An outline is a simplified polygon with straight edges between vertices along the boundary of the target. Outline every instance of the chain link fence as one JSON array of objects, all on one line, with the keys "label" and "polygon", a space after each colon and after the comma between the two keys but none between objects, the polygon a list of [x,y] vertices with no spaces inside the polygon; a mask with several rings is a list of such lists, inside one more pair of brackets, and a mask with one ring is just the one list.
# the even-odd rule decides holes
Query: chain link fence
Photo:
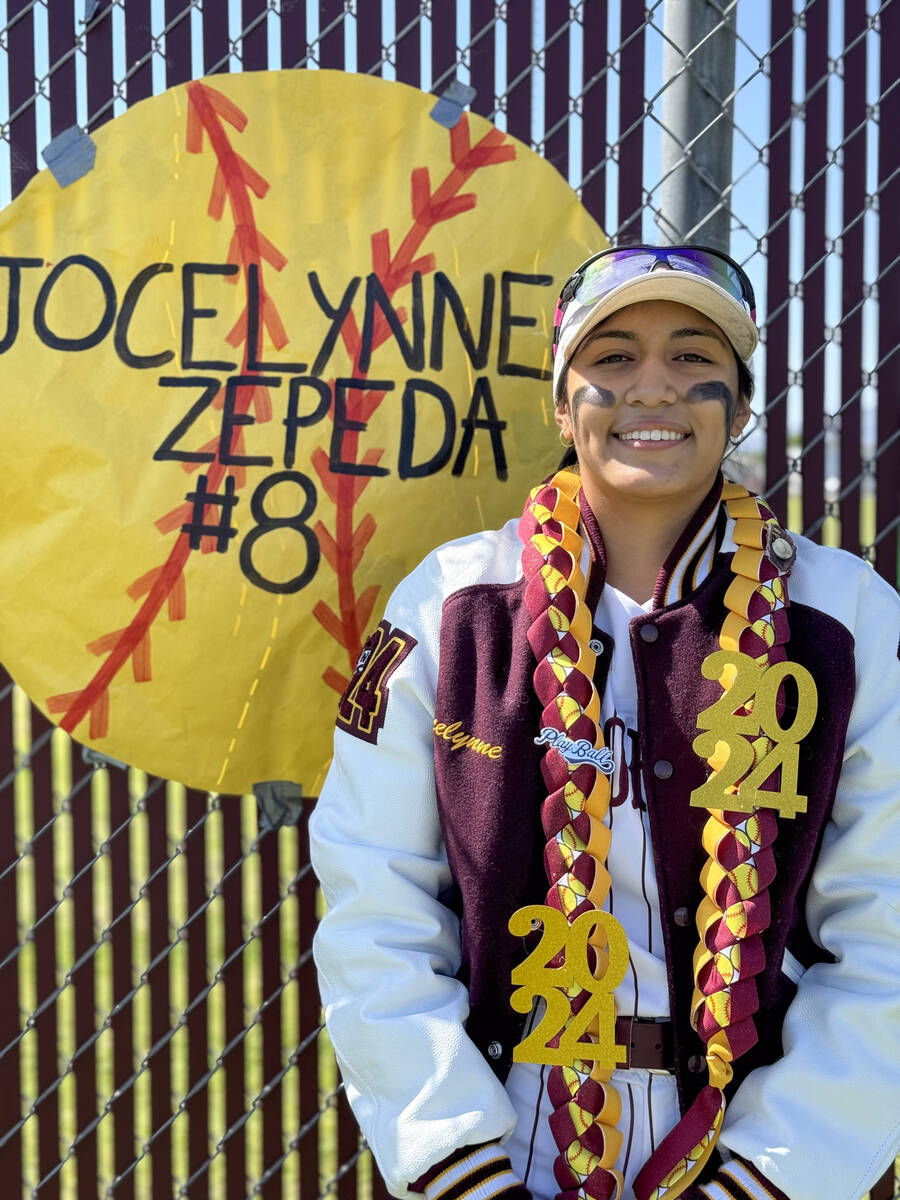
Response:
[{"label": "chain link fence", "polygon": [[[756,283],[763,340],[756,360],[755,416],[732,463],[798,530],[861,554],[892,582],[898,576],[898,367],[895,314],[900,310],[900,224],[880,217],[900,210],[900,95],[895,66],[900,47],[900,0],[673,0],[642,5],[630,0],[384,0],[193,0],[0,0],[0,204],[16,196],[40,166],[39,150],[72,124],[90,131],[138,100],[194,77],[221,71],[334,68],[381,75],[439,93],[455,79],[476,89],[472,108],[540,151],[568,178],[601,226],[621,240],[694,240],[728,247]],[[384,1190],[361,1146],[322,1030],[310,950],[317,901],[305,841],[306,809],[278,829],[259,814],[254,797],[207,796],[104,760],[71,744],[6,680],[0,687],[0,1164],[5,1196],[70,1197],[380,1197]]]}]

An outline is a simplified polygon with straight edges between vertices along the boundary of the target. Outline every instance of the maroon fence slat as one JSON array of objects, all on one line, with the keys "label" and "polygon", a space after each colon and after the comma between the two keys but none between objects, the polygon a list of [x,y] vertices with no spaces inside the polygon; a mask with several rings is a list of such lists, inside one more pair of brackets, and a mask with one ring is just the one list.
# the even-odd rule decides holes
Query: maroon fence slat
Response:
[{"label": "maroon fence slat", "polygon": [[227,1200],[246,1200],[246,1154],[245,1127],[239,1122],[245,1110],[244,1043],[239,1038],[244,1028],[244,996],[243,965],[238,951],[243,942],[242,886],[241,797],[223,796],[221,800],[222,809],[224,850],[223,863],[225,878],[222,884],[224,935],[223,941],[225,966],[222,975],[225,998],[225,1044],[228,1048],[224,1056],[226,1126],[230,1136],[225,1145],[227,1181]]},{"label": "maroon fence slat", "polygon": [[641,240],[642,231],[643,135],[645,37],[644,14],[641,6],[633,3],[622,3],[622,48],[620,56],[619,88],[620,92],[619,113],[618,240],[623,241]]},{"label": "maroon fence slat", "polygon": [[[262,1090],[265,1096],[262,1106],[263,1133],[262,1138],[262,1174],[282,1157],[283,1103],[281,1085],[274,1083],[282,1066],[281,1036],[282,1004],[280,991],[282,975],[280,939],[278,848],[278,834],[274,832],[262,833],[259,846],[261,917],[263,923],[260,931],[262,988]],[[280,1172],[275,1172],[264,1184],[261,1194],[264,1200],[280,1200],[282,1189]]]},{"label": "maroon fence slat", "polygon": [[[221,20],[221,13],[212,6],[204,4],[202,16],[203,74],[228,73],[229,39],[227,22]],[[283,66],[290,65],[284,54],[284,45],[282,51]],[[283,22],[283,30],[288,19],[286,13]]]},{"label": "maroon fence slat", "polygon": [[343,69],[345,64],[345,27],[344,6],[342,0],[319,0],[319,24],[320,36],[318,57],[321,68]]},{"label": "maroon fence slat", "polygon": [[492,0],[470,0],[470,85],[477,91],[471,106],[472,111],[487,116],[493,113],[495,104],[495,51],[496,41],[495,8]]},{"label": "maroon fence slat", "polygon": [[205,817],[208,801],[205,793],[189,789],[186,794],[186,828],[185,849],[187,882],[186,886],[188,919],[187,932],[188,1013],[186,1025],[188,1048],[188,1092],[187,1111],[189,1139],[188,1158],[189,1177],[197,1176],[190,1190],[191,1200],[209,1200],[209,1178],[204,1166],[210,1153],[209,1132],[208,1092],[206,1086],[199,1086],[209,1067],[208,1009],[206,999],[198,1000],[208,985],[206,904],[207,900]]},{"label": "maroon fence slat", "polygon": [[872,1188],[869,1194],[869,1200],[895,1200],[896,1193],[894,1187],[894,1171],[893,1166]]},{"label": "maroon fence slat", "polygon": [[24,187],[37,170],[37,154],[33,95],[34,91],[34,58],[32,0],[9,0],[7,7],[9,113],[14,114],[23,105],[22,111],[10,121],[11,194],[14,198]]},{"label": "maroon fence slat", "polygon": [[167,31],[165,41],[166,75],[166,86],[170,87],[186,82],[192,78],[191,61],[191,38],[190,9],[180,0],[165,0],[165,15]]},{"label": "maroon fence slat", "polygon": [[[875,562],[877,572],[900,587],[900,530],[896,524],[900,503],[900,441],[897,437],[898,397],[900,393],[900,356],[898,352],[897,315],[900,310],[900,206],[900,157],[897,145],[897,131],[900,126],[900,86],[897,81],[896,56],[900,38],[900,5],[896,2],[885,7],[881,14],[880,76],[883,95],[880,106],[878,147],[879,159],[879,210],[881,214],[879,244],[879,387],[881,402],[878,407],[877,434],[878,441],[876,527],[878,535],[893,525],[892,531],[878,541]],[[883,450],[890,438],[893,444]]]},{"label": "maroon fence slat", "polygon": [[134,1174],[130,1168],[135,1159],[135,1111],[134,1088],[129,1082],[135,1069],[134,1053],[133,1004],[128,997],[133,985],[132,976],[133,943],[130,907],[132,901],[130,820],[131,810],[127,772],[112,767],[109,771],[109,847],[112,925],[109,936],[112,962],[112,989],[113,1011],[110,1027],[113,1040],[113,1070],[115,1091],[111,1106],[114,1136],[114,1164],[117,1183],[115,1193],[117,1200],[134,1200]]},{"label": "maroon fence slat", "polygon": [[[167,871],[162,867],[168,857],[166,788],[157,786],[146,798],[150,882],[145,890],[149,907],[150,961],[153,965],[148,972],[150,995],[150,1024],[151,1044],[154,1048],[150,1063],[151,1118],[153,1131],[161,1130],[171,1115],[172,1078],[170,1042],[165,1038],[170,1028],[170,963],[167,951],[170,943]],[[171,1192],[172,1164],[171,1127],[157,1133],[151,1148],[154,1193],[161,1196]]]},{"label": "maroon fence slat", "polygon": [[396,42],[394,57],[396,68],[396,78],[400,81],[419,86],[421,74],[420,57],[421,15],[418,0],[396,0],[395,18]]},{"label": "maroon fence slat", "polygon": [[[844,485],[858,476],[861,468],[861,397],[863,261],[866,163],[865,107],[866,65],[865,41],[861,36],[867,25],[865,10],[851,3],[844,8],[844,45],[848,46],[860,39],[844,56],[843,187],[843,224],[842,247],[841,404],[847,406],[841,417],[841,478]],[[840,502],[841,546],[857,554],[860,548],[860,489],[856,484]]]},{"label": "maroon fence slat", "polygon": [[[0,792],[0,911],[7,916],[0,924],[0,1052],[0,1072],[3,1082],[0,1092],[0,1175],[11,1196],[21,1196],[23,1187],[21,1152],[21,1133],[7,1135],[20,1120],[20,1060],[19,1045],[12,1046],[19,1034],[19,990],[17,881],[13,863],[16,857],[15,816],[12,782]],[[0,667],[0,775],[4,776],[13,769],[12,708],[12,689],[5,672]]]},{"label": "maroon fence slat", "polygon": [[74,1025],[76,1054],[74,1069],[76,1122],[78,1143],[76,1147],[77,1183],[80,1195],[89,1196],[97,1181],[97,1157],[96,1130],[90,1128],[97,1111],[96,1048],[91,1041],[95,1028],[96,989],[95,984],[95,958],[92,951],[95,941],[93,873],[90,866],[95,855],[93,838],[91,768],[82,763],[80,753],[73,756],[71,805],[73,882],[71,886],[74,938],[74,961],[81,964],[72,970],[75,1007]]},{"label": "maroon fence slat", "polygon": [[532,112],[530,71],[532,59],[531,44],[531,8],[529,0],[510,0],[507,6],[507,72],[506,95],[507,131],[529,145],[532,143],[531,117]]},{"label": "maroon fence slat", "polygon": [[826,188],[824,167],[827,151],[828,8],[824,3],[811,5],[806,15],[804,198],[803,366],[803,423],[804,451],[802,461],[802,528],[820,541],[824,493],[825,442],[821,434],[824,416],[825,356],[823,349],[825,318],[825,207]]},{"label": "maroon fence slat", "polygon": [[113,93],[113,58],[111,5],[99,9],[92,18],[85,34],[85,49],[87,68],[87,98],[88,130],[93,131],[112,118],[114,114],[111,98]]},{"label": "maroon fence slat", "polygon": [[56,1083],[60,1074],[58,1054],[58,1025],[56,1003],[46,1003],[57,987],[56,924],[54,907],[56,902],[56,880],[53,827],[55,810],[51,775],[50,738],[52,726],[36,709],[31,709],[33,820],[32,848],[34,879],[34,920],[35,1001],[38,1012],[33,1030],[37,1040],[37,1094],[44,1097],[36,1106],[39,1132],[38,1153],[38,1179],[47,1179],[39,1194],[48,1200],[59,1196],[59,1174],[50,1175],[60,1160],[59,1129],[59,1095]]},{"label": "maroon fence slat", "polygon": [[74,43],[74,12],[70,0],[49,0],[48,11],[49,40],[48,44],[50,69],[49,88],[51,134],[52,138],[76,123],[76,88],[75,55],[71,53]]},{"label": "maroon fence slat", "polygon": [[289,68],[306,65],[305,61],[307,52],[306,23],[305,4],[292,5],[283,5],[281,23],[282,67]]},{"label": "maroon fence slat", "polygon": [[568,178],[569,148],[568,114],[569,110],[569,26],[570,16],[568,0],[548,0],[545,11],[545,64],[544,87],[545,113],[545,144],[543,150],[544,157],[556,167],[564,178]]},{"label": "maroon fence slat", "polygon": [[337,1097],[337,1109],[338,1129],[337,1146],[338,1162],[342,1165],[353,1162],[352,1166],[338,1179],[335,1194],[338,1200],[355,1200],[357,1189],[357,1164],[355,1160],[359,1147],[359,1130],[351,1111],[345,1092],[341,1089]]},{"label": "maroon fence slat", "polygon": [[241,50],[242,70],[247,71],[265,70],[268,65],[266,20],[260,18],[267,8],[265,0],[242,0],[242,37]]},{"label": "maroon fence slat", "polygon": [[299,1093],[299,1126],[305,1132],[299,1139],[300,1177],[299,1200],[317,1200],[319,1193],[319,1157],[318,1128],[314,1122],[319,1109],[318,1040],[312,1036],[319,1026],[320,1010],[315,969],[312,957],[312,942],[316,921],[316,881],[309,863],[308,819],[309,811],[305,803],[296,831],[298,875],[293,887],[296,899],[297,923],[297,964],[295,969],[297,985],[298,1042],[304,1048],[298,1053],[296,1083]]},{"label": "maroon fence slat", "polygon": [[127,86],[127,100],[129,105],[152,95],[152,47],[151,0],[133,0],[124,10]]},{"label": "maroon fence slat", "polygon": [[457,9],[456,0],[444,0],[442,4],[432,5],[431,29],[432,81],[431,90],[437,94],[445,90],[456,76],[456,17]]},{"label": "maroon fence slat", "polygon": [[608,148],[605,134],[607,129],[607,94],[608,0],[596,0],[593,4],[586,6],[583,17],[584,26],[583,47],[582,145],[583,176],[586,180],[582,192],[582,202],[606,233],[606,159]]},{"label": "maroon fence slat", "polygon": [[790,244],[791,98],[793,71],[792,44],[792,12],[779,0],[770,0],[772,51],[769,58],[770,104],[768,205],[766,326],[765,331],[766,361],[766,464],[767,498],[781,518],[787,521],[787,487],[781,481],[786,469],[787,437],[788,319]]},{"label": "maroon fence slat", "polygon": [[383,63],[382,52],[382,25],[380,4],[357,6],[357,72],[381,76]]}]

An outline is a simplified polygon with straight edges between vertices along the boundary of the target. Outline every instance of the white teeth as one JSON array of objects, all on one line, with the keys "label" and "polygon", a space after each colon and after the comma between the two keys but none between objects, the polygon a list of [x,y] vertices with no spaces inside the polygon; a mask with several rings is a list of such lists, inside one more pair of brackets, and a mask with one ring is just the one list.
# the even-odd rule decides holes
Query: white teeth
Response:
[{"label": "white teeth", "polygon": [[681,441],[687,436],[683,433],[667,429],[654,428],[649,430],[636,430],[616,434],[617,437],[623,440],[642,441]]}]

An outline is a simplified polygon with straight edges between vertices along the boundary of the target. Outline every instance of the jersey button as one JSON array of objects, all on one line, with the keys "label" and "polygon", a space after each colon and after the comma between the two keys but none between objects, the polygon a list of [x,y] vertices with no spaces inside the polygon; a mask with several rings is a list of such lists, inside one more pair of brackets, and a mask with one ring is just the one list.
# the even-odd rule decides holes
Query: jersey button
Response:
[{"label": "jersey button", "polygon": [[502,1054],[502,1047],[501,1043],[495,1040],[490,1043],[487,1049],[488,1056],[492,1059],[496,1060],[500,1058]]},{"label": "jersey button", "polygon": [[674,772],[673,764],[669,760],[661,759],[655,762],[652,769],[655,777],[660,780],[668,780],[673,776]]},{"label": "jersey button", "polygon": [[659,631],[656,625],[651,624],[645,624],[640,627],[640,638],[646,643],[650,644],[656,642],[659,637]]},{"label": "jersey button", "polygon": [[687,1068],[691,1073],[698,1074],[704,1070],[705,1064],[705,1059],[699,1055],[692,1055],[687,1062]]},{"label": "jersey button", "polygon": [[681,906],[674,911],[673,915],[673,919],[676,925],[682,927],[687,927],[690,923],[690,912],[687,907]]}]

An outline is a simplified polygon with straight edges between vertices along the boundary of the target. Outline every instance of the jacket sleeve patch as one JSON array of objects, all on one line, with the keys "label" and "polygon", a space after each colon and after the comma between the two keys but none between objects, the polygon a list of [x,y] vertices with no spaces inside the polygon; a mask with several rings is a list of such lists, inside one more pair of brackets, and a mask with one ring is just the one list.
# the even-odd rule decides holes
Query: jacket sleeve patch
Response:
[{"label": "jacket sleeve patch", "polygon": [[367,640],[358,660],[353,674],[341,699],[337,719],[337,727],[364,741],[375,744],[379,733],[384,724],[389,693],[387,681],[417,643],[415,639],[401,630],[391,626],[383,619]]}]

